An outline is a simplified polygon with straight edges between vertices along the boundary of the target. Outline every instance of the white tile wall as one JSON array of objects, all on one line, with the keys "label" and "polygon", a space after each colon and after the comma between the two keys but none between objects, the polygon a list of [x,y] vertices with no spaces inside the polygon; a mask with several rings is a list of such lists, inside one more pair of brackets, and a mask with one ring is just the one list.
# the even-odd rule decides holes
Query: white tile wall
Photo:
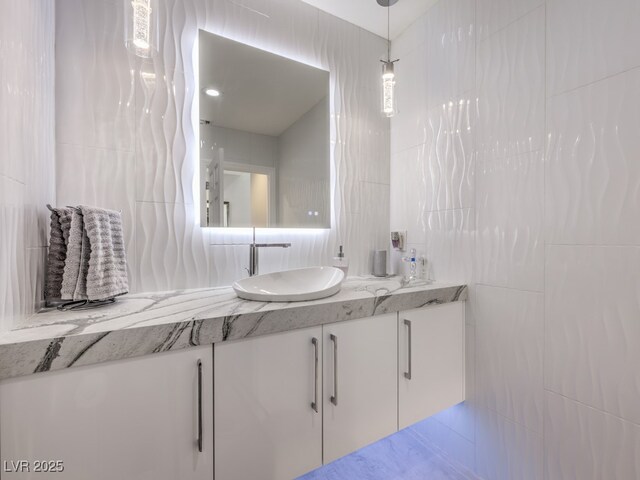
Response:
[{"label": "white tile wall", "polygon": [[477,472],[483,479],[508,480],[541,480],[543,476],[543,446],[542,435],[533,432],[503,417],[491,410],[480,408],[477,414],[476,445],[476,452]]},{"label": "white tile wall", "polygon": [[544,301],[543,294],[525,291],[477,285],[476,296],[478,308],[476,329],[477,333],[476,350],[477,368],[477,402],[487,408],[516,423],[523,425],[533,432],[542,434],[543,406],[543,359]]},{"label": "white tile wall", "polygon": [[481,40],[501,29],[514,22],[534,9],[545,3],[545,0],[483,0],[477,2],[477,24],[478,40]]},{"label": "white tile wall", "polygon": [[640,88],[640,67],[629,71],[553,97],[548,100],[547,123],[549,145],[546,172],[546,210],[547,242],[559,244],[617,244],[640,245],[640,224],[637,220],[640,209],[640,164],[637,160],[640,149]]},{"label": "white tile wall", "polygon": [[477,69],[476,73],[478,118],[477,137],[477,149],[482,158],[503,158],[541,149],[544,141],[545,75],[545,7],[540,7],[478,43],[477,48]]},{"label": "white tile wall", "polygon": [[[441,0],[393,43],[400,60],[419,61],[422,67],[398,74],[399,93],[405,104],[418,100],[407,112],[401,109],[392,122],[391,223],[395,229],[408,229],[410,243],[426,250],[436,280],[454,278],[471,284],[466,323],[473,330],[474,348],[467,347],[467,372],[474,372],[467,403],[429,419],[419,431],[464,465],[473,462],[476,473],[486,479],[640,479],[640,378],[638,371],[640,344],[640,224],[637,219],[640,208],[640,107],[640,38],[640,5],[637,1],[559,0],[481,0],[470,2]],[[456,128],[453,142],[437,128],[435,105],[470,98],[469,135]],[[467,45],[461,28],[454,44],[451,27],[457,21],[460,26],[470,22],[475,35]],[[438,144],[459,146],[464,155],[438,155]]]},{"label": "white tile wall", "polygon": [[13,323],[18,322],[23,314],[28,313],[23,311],[23,295],[26,295],[25,288],[25,283],[27,275],[26,260],[26,252],[23,247],[24,243],[24,206],[25,191],[24,184],[5,176],[0,176],[0,217],[3,227],[0,231],[2,235],[2,246],[0,250],[0,260],[3,267],[0,273],[0,292],[1,297],[0,310],[3,330],[10,328]]},{"label": "white tile wall", "polygon": [[547,3],[547,126],[548,142],[545,181],[546,268],[545,279],[545,384],[547,389],[545,409],[545,474],[548,479],[583,478],[638,478],[640,474],[640,378],[634,366],[640,344],[639,314],[640,292],[638,271],[640,235],[637,225],[640,173],[634,160],[640,153],[637,85],[639,80],[640,55],[637,48],[640,22],[639,2],[620,0],[612,4],[593,1],[562,0]]},{"label": "white tile wall", "polygon": [[[261,271],[328,263],[341,243],[351,259],[351,273],[368,273],[370,249],[387,247],[389,208],[389,121],[379,113],[380,60],[387,48],[383,39],[297,0],[172,0],[160,3],[160,53],[151,60],[141,61],[128,55],[117,32],[122,30],[122,2],[63,0],[56,2],[57,23],[56,52],[59,67],[56,76],[57,99],[65,105],[57,111],[58,151],[63,153],[56,172],[65,191],[57,199],[78,203],[117,203],[132,221],[128,226],[128,251],[134,291],[146,291],[228,284],[245,274],[248,249],[210,245],[248,241],[250,230],[228,232],[201,230],[196,219],[193,184],[199,153],[192,115],[196,71],[192,52],[199,28],[331,71],[331,91],[332,229],[310,232],[257,232],[262,239],[277,235],[294,244],[287,252],[268,252],[261,256]],[[103,170],[110,162],[114,169],[109,175]],[[129,160],[134,159],[133,174]]]},{"label": "white tile wall", "polygon": [[[366,271],[371,272],[373,268],[373,250],[388,249],[389,239],[389,231],[384,228],[389,226],[387,220],[390,215],[389,205],[390,191],[390,185],[362,182],[361,197],[361,203],[362,207],[359,214],[351,221],[356,229],[349,234],[356,238],[360,247],[351,252],[350,268],[353,261],[355,266],[364,265]],[[372,231],[372,226],[379,222],[383,223],[382,227]]]},{"label": "white tile wall", "polygon": [[[207,26],[210,31],[234,40],[315,65],[328,67],[333,61],[329,58],[337,53],[334,49],[335,43],[324,52],[324,56],[319,54],[319,44],[328,45],[339,40],[336,35],[328,35],[327,23],[319,26],[317,9],[299,1],[287,0],[243,0],[241,1],[212,1],[208,5],[198,2],[192,3],[199,9],[206,7],[207,13]],[[357,42],[359,29],[336,18],[334,25],[340,24],[340,28],[354,36]],[[329,23],[333,23],[334,19],[328,15],[324,19]],[[357,58],[357,52],[349,49],[351,54]],[[175,2],[188,4],[193,2]],[[331,33],[336,34],[335,30],[331,29]]]},{"label": "white tile wall", "polygon": [[49,219],[45,204],[53,202],[55,196],[54,161],[54,8],[52,3],[35,0],[5,0],[0,6],[0,264],[0,331],[4,331],[21,322],[44,304],[43,286]]},{"label": "white tile wall", "polygon": [[475,226],[474,209],[468,209],[432,211],[426,213],[425,247],[429,262],[428,269],[430,277],[442,281],[466,283],[472,278],[473,270],[473,265]]},{"label": "white tile wall", "polygon": [[546,340],[545,381],[548,389],[586,405],[594,407],[640,425],[640,371],[637,367],[640,362],[640,247],[590,246],[552,246],[547,247],[546,264],[546,311],[545,332]]},{"label": "white tile wall", "polygon": [[547,80],[550,95],[564,92],[619,73],[638,66],[640,62],[640,49],[636,48],[640,41],[640,4],[635,0],[616,0],[612,2],[605,2],[598,0],[549,0],[547,4],[547,43],[548,61]]},{"label": "white tile wall", "polygon": [[473,90],[475,86],[475,69],[476,65],[475,54],[476,43],[475,16],[475,0],[450,0],[446,2],[439,2],[434,5],[426,17],[426,29],[427,35],[426,46],[427,82],[424,86],[427,93],[427,102],[430,110],[462,99],[464,94]]},{"label": "white tile wall", "polygon": [[495,158],[479,161],[476,169],[477,181],[476,199],[477,203],[477,281],[484,284],[538,291],[543,291],[544,246],[543,233],[544,186],[543,155],[539,150],[530,153],[504,159]]},{"label": "white tile wall", "polygon": [[640,471],[640,425],[631,423],[596,409],[591,408],[550,392],[546,392],[545,440],[545,480],[568,480],[637,479]]},{"label": "white tile wall", "polygon": [[137,290],[150,291],[160,291],[201,287],[207,285],[209,280],[209,271],[212,260],[208,246],[210,242],[210,230],[200,228],[193,220],[195,213],[193,204],[185,205],[170,203],[138,202],[136,206],[136,268],[134,277],[137,282]]},{"label": "white tile wall", "polygon": [[411,147],[391,156],[391,197],[390,201],[391,215],[391,230],[406,230],[409,243],[425,244],[426,222],[426,202],[427,192],[426,188],[427,170],[427,145],[423,145]]},{"label": "white tile wall", "polygon": [[475,203],[477,223],[475,253],[477,286],[472,297],[476,326],[476,472],[486,480],[542,479],[543,361],[543,333],[544,305],[542,292],[544,288],[544,185],[545,37],[544,33],[545,9],[540,2],[523,1],[513,2],[477,2],[478,38],[476,58],[476,111],[475,148],[477,152]]},{"label": "white tile wall", "polygon": [[115,41],[113,33],[124,29],[124,10],[115,6],[115,2],[102,0],[90,2],[91,8],[82,0],[56,0],[55,5],[56,12],[65,13],[56,15],[55,65],[56,123],[56,143],[82,145],[124,151],[133,151],[135,144],[135,61],[128,56],[123,41]]},{"label": "white tile wall", "polygon": [[393,40],[391,46],[391,50],[393,59],[404,57],[409,53],[415,50],[426,48],[426,45],[428,33],[427,26],[430,17],[430,13],[419,17]]},{"label": "white tile wall", "polygon": [[457,96],[451,100],[434,106],[428,113],[427,117],[428,123],[428,148],[426,158],[426,176],[425,180],[427,193],[425,207],[428,211],[467,208],[474,207],[474,178],[475,154],[473,140],[473,134],[475,117],[474,112],[474,101],[470,92]]}]

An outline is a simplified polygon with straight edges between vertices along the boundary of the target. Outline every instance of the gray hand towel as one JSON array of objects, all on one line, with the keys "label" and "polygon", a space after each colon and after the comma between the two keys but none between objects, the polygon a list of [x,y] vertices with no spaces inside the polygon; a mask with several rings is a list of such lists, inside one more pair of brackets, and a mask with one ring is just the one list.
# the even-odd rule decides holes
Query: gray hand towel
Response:
[{"label": "gray hand towel", "polygon": [[68,243],[70,232],[72,216],[73,216],[74,209],[70,207],[60,208],[55,209],[59,214],[59,220],[62,228],[62,232],[64,240],[66,246]]},{"label": "gray hand towel", "polygon": [[86,292],[86,283],[89,264],[90,252],[90,248],[89,241],[84,226],[84,221],[82,213],[76,209],[73,209],[71,219],[67,247],[66,260],[64,270],[61,292],[61,298],[64,300],[85,300],[88,298]]},{"label": "gray hand towel", "polygon": [[47,267],[47,276],[45,288],[45,299],[48,300],[60,299],[67,249],[67,242],[69,235],[70,222],[69,220],[72,214],[72,209],[68,208],[55,208],[51,213],[50,236]]},{"label": "gray hand towel", "polygon": [[102,300],[125,294],[129,291],[126,256],[122,224],[121,214],[115,211],[85,206],[79,206],[84,220],[84,231],[88,239],[89,250],[88,255],[88,268],[86,278],[86,295],[89,300]]}]

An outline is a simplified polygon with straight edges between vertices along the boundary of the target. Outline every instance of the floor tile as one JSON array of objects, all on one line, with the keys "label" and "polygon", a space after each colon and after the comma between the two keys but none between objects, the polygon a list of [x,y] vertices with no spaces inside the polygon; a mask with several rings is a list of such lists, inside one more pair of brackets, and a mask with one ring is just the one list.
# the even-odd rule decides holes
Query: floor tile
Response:
[{"label": "floor tile", "polygon": [[420,442],[416,436],[407,430],[403,430],[307,474],[297,480],[468,480],[468,478],[455,470],[438,454]]}]

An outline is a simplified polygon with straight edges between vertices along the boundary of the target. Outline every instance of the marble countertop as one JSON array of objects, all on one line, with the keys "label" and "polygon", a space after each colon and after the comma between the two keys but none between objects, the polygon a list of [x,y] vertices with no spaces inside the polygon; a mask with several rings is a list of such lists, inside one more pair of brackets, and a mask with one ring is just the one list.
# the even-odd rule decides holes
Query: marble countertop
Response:
[{"label": "marble countertop", "polygon": [[128,295],[120,298],[114,304],[92,310],[62,312],[55,309],[45,310],[30,318],[28,322],[15,329],[0,334],[0,379],[85,365],[231,340],[274,333],[422,307],[427,305],[461,301],[467,299],[467,287],[462,285],[417,282],[402,286],[399,277],[378,278],[372,277],[349,277],[343,284],[342,290],[334,296],[314,301],[281,303],[248,301],[238,298],[230,287],[201,289]]}]

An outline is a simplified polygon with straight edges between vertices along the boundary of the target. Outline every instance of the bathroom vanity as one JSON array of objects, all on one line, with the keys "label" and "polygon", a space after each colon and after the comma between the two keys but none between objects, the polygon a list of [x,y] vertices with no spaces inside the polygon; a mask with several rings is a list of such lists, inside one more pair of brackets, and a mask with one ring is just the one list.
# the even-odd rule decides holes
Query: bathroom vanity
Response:
[{"label": "bathroom vanity", "polygon": [[[464,305],[466,286],[436,284],[401,287],[397,279],[380,280],[358,278],[346,280],[342,291],[330,298],[307,302],[275,304],[238,300],[228,288],[129,296],[111,307],[89,313],[43,312],[32,326],[4,334],[0,339],[0,392],[1,454],[4,461],[62,461],[64,479],[111,479],[115,478],[192,479],[290,479],[325,464],[464,400]],[[38,478],[38,473],[11,473],[11,464],[4,465],[3,478]]]},{"label": "bathroom vanity", "polygon": [[332,461],[464,400],[464,303],[456,302],[332,324],[254,339],[214,345],[214,432],[216,479],[246,479],[250,478],[281,479],[293,478]]}]

